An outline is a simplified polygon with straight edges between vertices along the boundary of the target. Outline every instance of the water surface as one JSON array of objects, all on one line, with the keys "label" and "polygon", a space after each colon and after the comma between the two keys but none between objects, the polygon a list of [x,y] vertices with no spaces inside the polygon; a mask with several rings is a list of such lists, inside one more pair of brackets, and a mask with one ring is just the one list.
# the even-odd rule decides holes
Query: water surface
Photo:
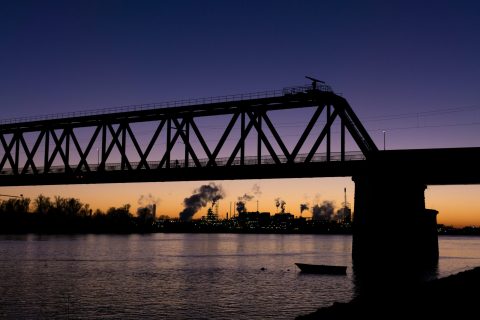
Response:
[{"label": "water surface", "polygon": [[[0,319],[90,319],[94,318],[127,319],[291,319],[299,315],[315,311],[318,307],[327,306],[336,301],[349,301],[355,293],[351,268],[351,236],[313,235],[200,234],[153,234],[147,235],[5,236],[0,237]],[[440,237],[439,276],[445,276],[480,264],[480,238],[468,237]],[[307,275],[298,272],[294,262],[349,265],[347,276]]]}]

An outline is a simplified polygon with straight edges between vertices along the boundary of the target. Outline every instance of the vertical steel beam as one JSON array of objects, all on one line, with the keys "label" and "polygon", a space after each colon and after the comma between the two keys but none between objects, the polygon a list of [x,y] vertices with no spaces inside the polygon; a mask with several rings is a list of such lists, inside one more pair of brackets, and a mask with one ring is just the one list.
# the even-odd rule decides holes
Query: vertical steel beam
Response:
[{"label": "vertical steel beam", "polygon": [[260,132],[257,133],[257,164],[260,165],[261,163],[261,159],[262,153],[261,155],[262,143],[261,135],[262,129],[262,114],[260,110],[258,113],[258,128]]},{"label": "vertical steel beam", "polygon": [[171,122],[172,122],[171,118],[168,118],[167,121],[166,144],[166,160],[165,165],[166,163],[166,168],[170,168],[170,160],[171,142]]},{"label": "vertical steel beam", "polygon": [[[240,138],[236,144],[225,166],[230,166],[233,164],[236,157],[241,148],[243,142],[244,142],[242,138],[240,136]],[[245,136],[247,136],[256,121],[252,120],[253,118],[254,120],[253,115],[252,117],[245,129]],[[239,115],[240,117],[240,113],[238,113]]]},{"label": "vertical steel beam", "polygon": [[107,137],[107,125],[105,124],[103,124],[102,129],[102,134],[101,153],[101,157],[100,165],[98,169],[101,170],[105,170],[106,154],[107,143],[106,139],[107,141],[106,135]]},{"label": "vertical steel beam", "polygon": [[121,123],[122,129],[121,129],[122,134],[121,151],[120,149],[121,155],[121,170],[124,170],[127,159],[126,154],[126,125],[125,123]]},{"label": "vertical steel beam", "polygon": [[44,170],[44,174],[48,173],[49,169],[48,162],[49,164],[49,146],[50,134],[49,129],[45,129],[45,145],[44,162],[44,166],[43,164]]},{"label": "vertical steel beam", "polygon": [[[331,159],[331,125],[329,125],[327,129],[326,138],[326,151],[327,161],[328,163]],[[327,123],[329,122],[331,115],[331,104],[327,105]]]},{"label": "vertical steel beam", "polygon": [[[260,133],[262,139],[265,146],[269,152],[276,164],[280,164],[281,163],[278,157],[278,156],[270,143],[267,138],[263,131],[259,129],[258,124],[256,120],[256,117],[251,113],[253,112],[249,112],[247,113],[250,119],[250,124],[253,124],[258,132]],[[269,118],[265,116],[264,119],[267,124],[267,120]]]},{"label": "vertical steel beam", "polygon": [[[167,167],[167,160],[169,160],[171,151],[180,135],[182,135],[183,135],[183,130],[182,132],[183,127],[185,124],[185,119],[183,119],[181,123],[177,123],[179,122],[174,118],[170,118],[171,123],[173,120],[174,124],[178,127],[174,135],[172,136],[167,134],[167,138],[171,136],[168,140],[170,142],[167,146],[167,148],[163,156],[158,165],[157,169],[161,169],[165,163],[166,167],[167,168],[171,167],[169,162]],[[171,124],[170,125],[170,130],[171,128]],[[182,136],[182,140],[184,137]]]},{"label": "vertical steel beam", "polygon": [[190,145],[189,138],[190,118],[188,118],[186,119],[185,128],[185,137],[184,141],[185,145],[185,166],[186,168],[190,165],[188,164],[189,160],[189,151]]},{"label": "vertical steel beam", "polygon": [[240,165],[244,165],[245,149],[245,140],[246,136],[245,131],[245,112],[242,112],[241,115],[241,140],[240,159]]},{"label": "vertical steel beam", "polygon": [[343,118],[341,118],[341,160],[342,162],[345,161],[345,126]]},{"label": "vertical steel beam", "polygon": [[[181,137],[184,142],[186,150],[186,153],[191,155],[192,159],[195,164],[196,167],[201,167],[201,164],[198,159],[193,149],[189,143],[189,139],[186,134],[183,130],[183,126],[187,124],[189,119],[185,118],[184,118],[180,124],[177,119],[173,118],[172,119],[172,120],[174,124],[177,128],[176,137],[181,136]],[[175,163],[175,167],[179,166],[179,165],[176,160]]]},{"label": "vertical steel beam", "polygon": [[14,166],[13,170],[15,174],[19,174],[19,164],[20,158],[19,160],[20,154],[20,138],[21,132],[17,131],[14,135],[15,143],[15,157]]},{"label": "vertical steel beam", "polygon": [[66,135],[65,140],[66,138],[65,147],[65,172],[69,172],[70,171],[69,160],[70,142],[70,134],[72,129],[70,128],[64,128],[65,132],[66,130]]}]

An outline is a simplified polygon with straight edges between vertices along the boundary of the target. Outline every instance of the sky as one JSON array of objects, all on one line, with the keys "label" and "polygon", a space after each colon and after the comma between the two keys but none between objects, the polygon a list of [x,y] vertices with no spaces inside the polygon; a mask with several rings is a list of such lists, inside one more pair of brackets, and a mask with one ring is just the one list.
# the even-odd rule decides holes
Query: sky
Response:
[{"label": "sky", "polygon": [[[5,119],[127,105],[272,90],[305,83],[305,74],[325,80],[335,91],[346,98],[379,148],[383,148],[383,130],[387,149],[462,147],[479,147],[480,121],[480,4],[473,1],[140,1],[0,1],[0,118]],[[0,188],[0,194],[23,194],[34,198],[37,194],[72,196],[102,209],[128,202],[135,208],[141,196],[150,194],[159,201],[159,211],[175,217],[181,209],[182,200],[205,181],[196,182]],[[333,200],[339,207],[343,199],[343,188],[347,188],[348,201],[353,203],[353,181],[346,177],[333,179],[309,179],[220,181],[228,196],[220,203],[220,215],[230,210],[228,205],[257,184],[263,193],[246,206],[253,211],[259,199],[259,209],[275,212],[274,198],[280,197],[287,202],[287,209],[298,216],[300,203]],[[480,186],[430,186],[426,192],[427,206],[439,210],[438,222],[457,225],[480,225]],[[292,120],[286,116],[276,120],[286,127]]]}]

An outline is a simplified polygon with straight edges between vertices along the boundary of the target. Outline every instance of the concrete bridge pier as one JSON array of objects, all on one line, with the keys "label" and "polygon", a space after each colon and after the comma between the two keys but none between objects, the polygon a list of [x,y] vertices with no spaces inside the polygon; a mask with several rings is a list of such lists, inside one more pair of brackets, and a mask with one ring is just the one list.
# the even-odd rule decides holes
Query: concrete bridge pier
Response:
[{"label": "concrete bridge pier", "polygon": [[382,175],[376,174],[352,177],[355,184],[355,199],[353,229],[353,247],[352,252],[353,262],[356,269],[368,269],[372,272],[398,267],[411,271],[426,266],[438,265],[438,239],[436,227],[436,210],[426,209],[424,193],[427,185],[412,177],[388,174]]}]

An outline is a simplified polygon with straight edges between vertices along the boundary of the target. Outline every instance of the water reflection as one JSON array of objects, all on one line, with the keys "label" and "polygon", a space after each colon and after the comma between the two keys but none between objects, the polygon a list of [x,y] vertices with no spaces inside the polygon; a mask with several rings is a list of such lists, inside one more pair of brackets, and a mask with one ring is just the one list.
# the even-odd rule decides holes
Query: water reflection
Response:
[{"label": "water reflection", "polygon": [[[14,236],[0,237],[0,318],[67,318],[66,312],[76,318],[108,318],[193,319],[203,318],[214,319],[234,318],[239,319],[288,319],[315,311],[319,307],[331,305],[335,301],[349,301],[353,295],[402,277],[406,270],[394,268],[385,261],[372,266],[372,270],[379,269],[378,281],[367,281],[358,274],[356,266],[352,269],[351,236],[224,234],[153,234],[143,235]],[[425,277],[447,274],[467,264],[480,264],[480,239],[440,238],[441,263],[425,273]],[[345,265],[349,266],[346,277],[300,274],[294,262]]]}]

